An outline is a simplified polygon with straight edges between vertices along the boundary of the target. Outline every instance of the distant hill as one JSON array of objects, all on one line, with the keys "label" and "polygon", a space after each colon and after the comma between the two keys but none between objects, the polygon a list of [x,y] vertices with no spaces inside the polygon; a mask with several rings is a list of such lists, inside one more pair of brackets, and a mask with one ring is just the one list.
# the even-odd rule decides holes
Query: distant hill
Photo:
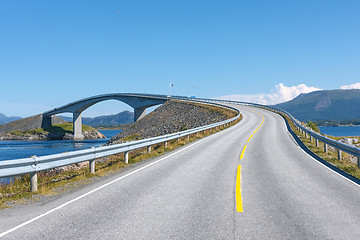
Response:
[{"label": "distant hill", "polygon": [[[117,126],[122,124],[126,124],[133,123],[134,119],[134,113],[133,113],[129,111],[124,111],[122,112],[114,115],[110,115],[95,117],[94,118],[84,117],[82,119],[82,123],[89,126],[94,127],[98,127],[102,126],[106,127],[113,126]],[[58,116],[60,117],[67,121],[72,121],[72,117]]]},{"label": "distant hill", "polygon": [[273,106],[287,111],[300,121],[315,121],[319,122],[332,120],[336,122],[347,122],[351,123],[360,119],[360,89],[353,89],[349,90],[330,90],[318,91],[305,94],[301,94],[297,97],[289,101],[275,105]]},{"label": "distant hill", "polygon": [[0,125],[5,124],[9,122],[14,121],[22,118],[20,117],[7,117],[5,114],[1,113],[0,114]]}]

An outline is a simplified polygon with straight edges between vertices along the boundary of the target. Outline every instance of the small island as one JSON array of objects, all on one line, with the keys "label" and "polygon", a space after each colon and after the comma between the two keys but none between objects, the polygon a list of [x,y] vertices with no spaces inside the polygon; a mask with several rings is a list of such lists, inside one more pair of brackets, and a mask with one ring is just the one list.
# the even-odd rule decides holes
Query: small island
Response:
[{"label": "small island", "polygon": [[[73,123],[67,122],[59,117],[54,117],[52,121],[52,126],[44,128],[42,128],[42,114],[22,119],[17,120],[0,126],[0,140],[26,140],[30,141],[39,140],[73,140]],[[86,125],[83,125],[82,129],[83,131],[84,139],[102,139],[107,138],[96,129]]]}]

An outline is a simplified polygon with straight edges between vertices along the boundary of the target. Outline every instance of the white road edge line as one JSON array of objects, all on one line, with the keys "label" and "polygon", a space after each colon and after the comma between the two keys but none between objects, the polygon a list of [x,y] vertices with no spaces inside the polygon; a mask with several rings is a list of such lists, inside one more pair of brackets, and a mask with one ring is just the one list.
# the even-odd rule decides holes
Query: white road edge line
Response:
[{"label": "white road edge line", "polygon": [[91,194],[116,182],[122,179],[132,175],[149,167],[179,153],[204,141],[215,135],[210,135],[212,136],[206,137],[176,152],[162,158],[158,160],[140,168],[133,171],[125,175],[111,181],[86,193],[67,202],[42,214],[25,222],[10,229],[4,232],[0,233],[0,238],[12,232],[33,222],[60,209]]},{"label": "white road edge line", "polygon": [[[314,161],[330,171],[331,171],[344,179],[358,187],[360,187],[360,184],[357,183],[340,174],[327,166],[317,160],[309,154],[297,144],[296,144],[298,147],[300,149],[309,157]],[[282,118],[286,131],[291,135],[291,134],[288,129],[285,120]],[[277,114],[275,114],[279,116],[281,115]],[[272,111],[266,110],[270,112]]]},{"label": "white road edge line", "polygon": [[[360,187],[360,185],[357,183],[340,174],[327,166],[317,160],[309,154],[302,148],[297,144],[298,148],[300,149],[308,156],[313,160],[322,166],[336,174],[341,177],[358,187]],[[287,126],[285,121],[282,117],[282,119],[284,122],[285,127],[286,131],[288,131],[290,135],[291,134],[287,128]],[[325,159],[324,161],[326,161]]]}]

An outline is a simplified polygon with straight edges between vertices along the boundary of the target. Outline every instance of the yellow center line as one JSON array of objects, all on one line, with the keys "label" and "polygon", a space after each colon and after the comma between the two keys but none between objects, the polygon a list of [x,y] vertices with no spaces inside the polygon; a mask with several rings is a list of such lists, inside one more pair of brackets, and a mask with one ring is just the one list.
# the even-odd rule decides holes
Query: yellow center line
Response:
[{"label": "yellow center line", "polygon": [[[236,177],[236,193],[235,191],[236,197],[236,206],[237,212],[243,212],[242,198],[241,193],[241,165],[238,165]],[[263,119],[260,125],[259,126],[249,138],[247,141],[248,144],[254,134],[255,133],[257,132],[264,122],[264,116],[261,114],[257,112],[255,113],[257,113],[262,116],[262,120]],[[246,147],[247,149],[247,144],[246,144],[243,149],[240,156],[240,160],[243,159],[245,153]],[[254,112],[256,111],[252,111]]]},{"label": "yellow center line", "polygon": [[247,145],[245,145],[240,156],[240,159],[243,159],[244,155]]},{"label": "yellow center line", "polygon": [[241,175],[240,177],[241,171],[241,165],[238,165],[236,177],[236,204],[237,212],[243,212],[242,200],[241,191]]}]

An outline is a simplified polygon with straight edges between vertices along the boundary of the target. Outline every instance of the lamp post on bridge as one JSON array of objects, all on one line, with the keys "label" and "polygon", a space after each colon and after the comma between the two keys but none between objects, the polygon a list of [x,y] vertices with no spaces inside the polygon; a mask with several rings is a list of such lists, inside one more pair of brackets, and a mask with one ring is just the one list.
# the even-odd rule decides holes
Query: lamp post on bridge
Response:
[{"label": "lamp post on bridge", "polygon": [[172,96],[172,87],[175,85],[171,83],[169,87],[169,96]]}]

